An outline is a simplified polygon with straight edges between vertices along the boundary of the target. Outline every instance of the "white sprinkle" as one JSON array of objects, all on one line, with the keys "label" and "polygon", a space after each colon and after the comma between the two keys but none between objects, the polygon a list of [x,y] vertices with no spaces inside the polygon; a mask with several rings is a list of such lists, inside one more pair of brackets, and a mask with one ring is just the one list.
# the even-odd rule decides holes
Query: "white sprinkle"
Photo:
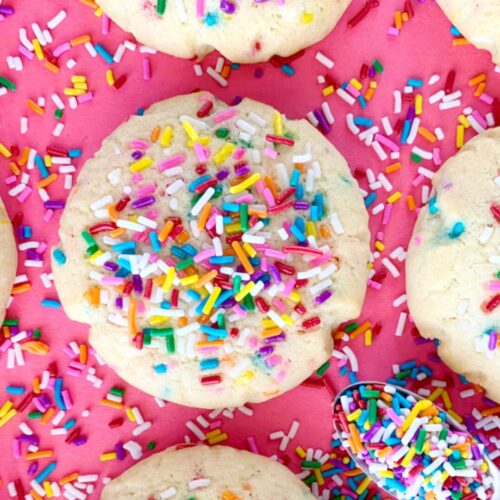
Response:
[{"label": "white sprinkle", "polygon": [[431,95],[428,100],[430,104],[434,104],[442,100],[442,98],[446,95],[444,90],[439,90],[439,91]]},{"label": "white sprinkle", "polygon": [[84,45],[86,49],[90,55],[93,58],[97,56],[97,52],[94,47],[94,45],[90,42],[89,41],[84,44]]},{"label": "white sprinkle", "polygon": [[20,28],[19,33],[19,38],[22,45],[30,51],[33,51],[34,48],[31,42],[28,38],[27,36],[27,32],[25,28]]},{"label": "white sprinkle", "polygon": [[126,48],[124,44],[120,44],[117,48],[113,57],[113,61],[117,63],[118,63],[121,61],[126,50]]},{"label": "white sprinkle", "polygon": [[375,141],[373,141],[372,145],[371,145],[374,150],[381,161],[383,161],[387,159],[388,157],[379,142]]},{"label": "white sprinkle", "polygon": [[147,430],[152,426],[151,422],[145,422],[134,429],[133,428],[132,434],[135,436],[137,436],[141,434]]},{"label": "white sprinkle", "polygon": [[134,460],[138,460],[142,457],[143,451],[142,453],[142,448],[137,442],[133,441],[130,440],[123,445],[123,448],[127,450],[130,454]]},{"label": "white sprinkle", "polygon": [[402,109],[402,98],[401,93],[398,89],[393,92],[394,100],[394,113],[398,114],[401,113]]},{"label": "white sprinkle", "polygon": [[388,116],[384,116],[381,120],[385,133],[387,136],[391,136],[393,134],[393,130],[389,120]]},{"label": "white sprinkle", "polygon": [[351,371],[355,372],[359,371],[359,367],[357,358],[352,350],[347,346],[343,346],[343,351],[346,355],[349,360],[351,367]]},{"label": "white sprinkle", "polygon": [[353,106],[356,101],[356,99],[349,94],[343,89],[340,86],[336,91],[337,95],[350,105]]},{"label": "white sprinkle", "polygon": [[188,421],[185,425],[200,441],[204,441],[206,436],[205,435],[194,422],[190,421]]},{"label": "white sprinkle", "polygon": [[318,51],[317,53],[316,51],[315,59],[323,65],[329,69],[332,69],[334,66],[334,62],[324,54],[322,52]]},{"label": "white sprinkle", "polygon": [[206,478],[199,478],[201,479],[197,479],[191,480],[188,484],[188,486],[190,490],[194,490],[207,487],[211,484],[211,480]]},{"label": "white sprinkle", "polygon": [[52,19],[48,21],[47,25],[50,30],[51,28],[51,30],[55,28],[65,19],[67,14],[64,10],[60,10]]},{"label": "white sprinkle", "polygon": [[210,187],[203,194],[192,208],[190,213],[194,216],[197,216],[206,204],[211,198],[215,193],[215,192],[214,188]]},{"label": "white sprinkle", "polygon": [[460,392],[460,397],[463,399],[467,398],[472,397],[476,394],[475,393],[474,389],[469,389]]},{"label": "white sprinkle", "polygon": [[211,77],[218,83],[223,87],[227,87],[228,83],[227,79],[224,78],[211,67],[208,67],[206,71],[209,76]]},{"label": "white sprinkle", "polygon": [[330,125],[333,124],[335,120],[334,119],[331,109],[328,103],[327,102],[323,102],[321,105],[321,107],[327,121]]},{"label": "white sprinkle", "polygon": [[494,232],[494,230],[492,226],[488,226],[483,229],[479,239],[480,244],[484,245],[485,244],[489,241]]},{"label": "white sprinkle", "polygon": [[429,78],[428,83],[429,85],[433,85],[439,81],[440,80],[440,76],[436,74],[434,74]]},{"label": "white sprinkle", "polygon": [[452,93],[448,94],[447,93],[444,97],[443,95],[442,101],[443,103],[453,101],[459,100],[462,95],[462,92],[459,90],[456,91]]},{"label": "white sprinkle", "polygon": [[401,312],[399,316],[399,317],[395,333],[395,336],[402,336],[406,322],[408,314],[404,312]]},{"label": "white sprinkle", "polygon": [[436,136],[438,140],[443,140],[445,136],[441,128],[442,127],[438,127],[434,129],[434,133]]},{"label": "white sprinkle", "polygon": [[143,232],[145,228],[145,226],[131,221],[120,219],[116,222],[117,227],[128,229],[132,231],[139,232]]},{"label": "white sprinkle", "polygon": [[64,129],[64,124],[60,122],[58,123],[57,123],[53,131],[53,135],[56,137],[59,137],[62,133]]},{"label": "white sprinkle", "polygon": [[460,100],[456,100],[456,101],[443,102],[439,104],[439,109],[441,110],[445,110],[454,108],[459,107],[461,106],[461,102]]},{"label": "white sprinkle", "polygon": [[356,125],[354,122],[354,117],[352,113],[348,113],[346,116],[346,121],[348,129],[355,135],[359,134],[360,130]]},{"label": "white sprinkle", "polygon": [[104,207],[108,205],[113,202],[113,198],[112,195],[105,195],[105,196],[95,201],[90,205],[90,210],[95,211]]},{"label": "white sprinkle", "polygon": [[393,301],[393,307],[398,307],[405,303],[406,301],[406,294],[402,294]]},{"label": "white sprinkle", "polygon": [[310,123],[315,127],[317,127],[319,124],[318,120],[317,120],[312,111],[311,111],[307,113],[306,116]]}]

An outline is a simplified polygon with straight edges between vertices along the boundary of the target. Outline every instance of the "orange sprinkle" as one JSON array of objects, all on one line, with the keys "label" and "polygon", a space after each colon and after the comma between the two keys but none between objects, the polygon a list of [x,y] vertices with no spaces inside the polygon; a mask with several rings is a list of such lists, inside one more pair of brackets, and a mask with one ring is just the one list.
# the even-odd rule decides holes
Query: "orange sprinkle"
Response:
[{"label": "orange sprinkle", "polygon": [[43,500],[43,498],[33,489],[30,490],[30,495],[32,496],[34,500]]},{"label": "orange sprinkle", "polygon": [[400,170],[402,167],[401,163],[398,162],[398,163],[393,164],[386,167],[385,170],[386,173],[392,173]]},{"label": "orange sprinkle", "polygon": [[278,193],[276,185],[275,186],[274,182],[270,176],[266,175],[264,178],[264,181],[266,185],[270,190],[272,194],[275,199],[278,197]]},{"label": "orange sprinkle", "polygon": [[348,477],[353,477],[363,473],[359,468],[354,468],[356,469],[351,469],[343,472],[342,475],[344,475]]},{"label": "orange sprinkle", "polygon": [[399,30],[402,28],[403,24],[402,18],[402,14],[400,11],[396,11],[394,15],[394,21],[395,27]]},{"label": "orange sprinkle", "polygon": [[21,172],[21,171],[18,166],[15,162],[10,162],[9,165],[10,170],[11,170],[14,175],[19,176]]},{"label": "orange sprinkle", "polygon": [[463,37],[458,37],[460,38],[454,38],[452,42],[452,45],[455,46],[461,46],[468,45],[469,43],[467,39]]},{"label": "orange sprinkle", "polygon": [[117,409],[123,409],[124,406],[123,403],[113,401],[106,399],[102,399],[100,402],[100,404]]},{"label": "orange sprinkle", "polygon": [[30,148],[25,146],[23,149],[18,161],[19,166],[23,166],[26,164],[29,157],[30,152]]},{"label": "orange sprinkle", "polygon": [[349,430],[351,435],[350,439],[355,447],[355,453],[359,453],[359,452],[363,451],[363,444],[362,444],[358,430],[355,424],[350,422],[349,426]]},{"label": "orange sprinkle", "polygon": [[472,87],[473,87],[481,83],[486,81],[486,75],[485,73],[481,73],[477,75],[469,80],[468,85]]},{"label": "orange sprinkle", "polygon": [[481,411],[482,416],[486,417],[487,416],[495,415],[496,414],[500,414],[500,405],[497,405],[497,406],[489,408],[486,409]]},{"label": "orange sprinkle", "polygon": [[[267,212],[253,208],[249,208],[248,210],[248,214],[250,215],[254,215],[260,218],[267,218],[268,215]],[[235,218],[239,218],[239,214],[235,214]]]},{"label": "orange sprinkle", "polygon": [[36,113],[40,115],[44,115],[45,111],[45,110],[32,100],[28,98],[27,103],[28,107]]},{"label": "orange sprinkle", "polygon": [[57,180],[58,176],[56,173],[52,173],[47,177],[43,179],[37,183],[37,188],[44,188],[46,187],[56,180]]},{"label": "orange sprinkle", "polygon": [[353,340],[359,336],[360,335],[364,333],[369,329],[370,329],[372,325],[369,321],[365,321],[364,323],[360,325],[353,331],[348,335],[352,338],[350,339]]},{"label": "orange sprinkle", "polygon": [[481,82],[477,87],[474,92],[474,96],[476,97],[480,97],[484,92],[486,88],[486,82]]},{"label": "orange sprinkle", "polygon": [[34,394],[39,394],[40,392],[40,381],[38,377],[35,377],[33,380],[33,391],[36,393]]},{"label": "orange sprinkle", "polygon": [[392,447],[388,446],[378,451],[377,452],[377,456],[380,458],[384,457],[391,453],[392,453],[393,450]]},{"label": "orange sprinkle", "polygon": [[325,238],[329,238],[331,235],[331,233],[329,229],[326,225],[321,225],[320,228],[320,232],[321,236]]},{"label": "orange sprinkle", "polygon": [[75,472],[65,476],[58,481],[61,486],[68,483],[75,481],[79,477],[79,473]]},{"label": "orange sprinkle", "polygon": [[224,66],[221,72],[221,76],[226,79],[228,78],[231,72],[231,66],[229,65],[224,65]]},{"label": "orange sprinkle", "polygon": [[160,232],[158,237],[161,242],[165,241],[172,230],[174,226],[174,225],[173,221],[169,220],[168,220]]},{"label": "orange sprinkle", "polygon": [[212,207],[211,203],[206,203],[201,212],[200,215],[198,222],[198,228],[202,230],[205,226],[209,217]]},{"label": "orange sprinkle", "polygon": [[121,236],[121,235],[125,233],[125,228],[117,228],[115,229],[109,233],[112,238],[117,238]]},{"label": "orange sprinkle", "polygon": [[134,337],[137,335],[136,318],[136,313],[137,305],[135,299],[131,299],[129,302],[128,313],[128,320],[129,330],[130,334]]},{"label": "orange sprinkle", "polygon": [[402,18],[403,22],[408,22],[409,20],[409,16],[408,11],[407,13],[406,11],[402,13]]},{"label": "orange sprinkle", "polygon": [[34,460],[38,459],[51,457],[53,455],[53,451],[51,450],[41,450],[37,452],[27,453],[25,457],[26,460]]},{"label": "orange sprinkle", "polygon": [[29,341],[21,344],[22,351],[23,350],[35,355],[44,355],[48,353],[50,349],[48,345],[38,340]]},{"label": "orange sprinkle", "polygon": [[79,357],[80,363],[85,364],[87,363],[88,355],[88,348],[86,344],[81,344],[79,347]]},{"label": "orange sprinkle", "polygon": [[16,285],[12,290],[12,294],[14,295],[18,295],[25,292],[30,290],[31,288],[31,284],[29,283],[22,283],[24,284]]},{"label": "orange sprinkle", "polygon": [[382,392],[380,396],[380,398],[387,402],[391,402],[392,400],[393,399],[391,394],[384,392]]},{"label": "orange sprinkle", "polygon": [[186,317],[180,317],[177,322],[178,327],[183,327],[187,325],[188,323],[188,318]]},{"label": "orange sprinkle", "polygon": [[[114,204],[110,204],[109,206],[108,204],[108,212],[110,217],[112,221],[114,221],[118,220],[119,216],[115,206]],[[122,227],[121,229],[123,229]]]},{"label": "orange sprinkle", "polygon": [[410,211],[414,211],[416,209],[416,205],[414,199],[412,195],[408,195],[406,199],[407,204],[408,208]]},{"label": "orange sprinkle", "polygon": [[223,492],[221,498],[223,500],[240,500],[240,497],[239,497],[230,491],[227,491],[227,490]]},{"label": "orange sprinkle", "polygon": [[217,270],[214,269],[210,271],[201,276],[198,281],[194,284],[194,288],[198,289],[203,288],[205,284],[209,282],[216,277],[218,273]]},{"label": "orange sprinkle", "polygon": [[176,238],[176,242],[183,244],[190,240],[190,234],[186,231],[182,231]]},{"label": "orange sprinkle", "polygon": [[233,241],[231,245],[242,264],[245,270],[248,274],[252,274],[254,273],[254,269],[247,257],[240,244],[238,241]]},{"label": "orange sprinkle", "polygon": [[418,133],[429,141],[429,142],[434,143],[437,141],[437,138],[434,133],[433,133],[424,127],[422,126],[420,126],[418,130]]},{"label": "orange sprinkle", "polygon": [[364,97],[366,101],[370,101],[373,97],[375,93],[375,89],[371,87],[369,88],[368,88],[364,96]]},{"label": "orange sprinkle", "polygon": [[84,44],[91,41],[91,36],[87,34],[88,35],[82,35],[71,40],[70,41],[70,45],[73,47],[83,44]]},{"label": "orange sprinkle", "polygon": [[46,425],[52,417],[55,413],[55,409],[52,407],[50,407],[43,415],[40,420],[41,424]]},{"label": "orange sprinkle", "polygon": [[45,61],[44,65],[46,69],[47,69],[52,72],[52,73],[57,74],[60,72],[60,68],[56,65],[48,61]]},{"label": "orange sprinkle", "polygon": [[224,343],[224,341],[222,340],[217,340],[213,341],[198,341],[196,345],[197,345],[198,348],[211,347],[223,347]]},{"label": "orange sprinkle", "polygon": [[155,143],[158,139],[160,134],[161,129],[159,126],[155,126],[152,131],[150,135],[150,138],[151,142]]}]

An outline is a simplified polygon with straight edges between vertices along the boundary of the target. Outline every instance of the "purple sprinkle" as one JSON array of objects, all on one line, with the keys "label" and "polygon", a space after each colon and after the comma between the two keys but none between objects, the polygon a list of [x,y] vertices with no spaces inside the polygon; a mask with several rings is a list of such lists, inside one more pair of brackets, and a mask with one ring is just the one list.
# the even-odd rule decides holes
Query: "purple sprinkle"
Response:
[{"label": "purple sprinkle", "polygon": [[221,304],[219,305],[224,309],[228,309],[235,306],[236,305],[236,301],[233,297],[229,297],[228,299]]},{"label": "purple sprinkle", "polygon": [[143,208],[150,205],[154,204],[156,200],[154,196],[147,196],[134,200],[132,203],[132,208],[136,209],[139,208]]},{"label": "purple sprinkle", "polygon": [[35,250],[31,249],[29,249],[26,251],[26,255],[29,260],[33,260],[38,261],[43,260],[43,259],[42,255],[38,254]]},{"label": "purple sprinkle", "polygon": [[293,205],[294,209],[299,210],[307,210],[311,207],[310,206],[309,202],[305,201],[295,201]]},{"label": "purple sprinkle", "polygon": [[233,3],[227,0],[221,0],[220,4],[220,8],[224,13],[229,14],[233,14],[236,10],[236,5]]},{"label": "purple sprinkle", "polygon": [[254,73],[255,77],[259,79],[263,77],[264,73],[264,70],[261,68],[257,68]]},{"label": "purple sprinkle", "polygon": [[38,469],[38,462],[32,462],[29,467],[27,472],[30,477],[34,475]]},{"label": "purple sprinkle", "polygon": [[497,344],[497,340],[498,336],[497,333],[493,333],[489,335],[489,340],[488,347],[490,351],[494,351],[496,348]]},{"label": "purple sprinkle", "polygon": [[16,439],[22,442],[26,442],[33,445],[38,446],[39,442],[39,438],[38,437],[33,435],[28,435],[24,434],[22,435],[17,437]]},{"label": "purple sprinkle", "polygon": [[250,172],[250,169],[248,165],[244,165],[236,169],[235,167],[235,175],[239,177],[245,175]]},{"label": "purple sprinkle", "polygon": [[106,261],[103,266],[106,270],[113,272],[114,272],[118,271],[119,267],[117,264],[111,261]]},{"label": "purple sprinkle", "polygon": [[333,294],[330,290],[326,290],[318,296],[315,297],[315,303],[318,305],[322,304],[328,300]]},{"label": "purple sprinkle", "polygon": [[227,170],[221,170],[217,172],[216,177],[219,181],[221,181],[228,177],[229,173],[229,171]]},{"label": "purple sprinkle", "polygon": [[330,132],[331,128],[322,111],[320,108],[316,108],[313,112],[313,113],[319,124],[319,128],[323,134],[327,134]]},{"label": "purple sprinkle", "polygon": [[235,106],[241,103],[243,99],[243,97],[241,96],[235,96],[235,97],[232,102],[232,106]]},{"label": "purple sprinkle", "polygon": [[44,202],[44,208],[47,209],[53,209],[51,210],[59,209],[63,209],[65,206],[65,202],[62,200],[49,200]]},{"label": "purple sprinkle", "polygon": [[369,78],[374,78],[376,74],[375,68],[372,65],[370,68],[369,66],[368,74]]},{"label": "purple sprinkle", "polygon": [[121,461],[125,459],[125,454],[123,446],[119,441],[118,443],[116,443],[114,448],[117,456],[117,458],[120,462]]},{"label": "purple sprinkle", "polygon": [[141,294],[143,290],[142,280],[140,276],[138,275],[133,275],[132,279],[133,281],[134,289],[136,293]]},{"label": "purple sprinkle", "polygon": [[269,267],[269,271],[273,280],[278,283],[281,283],[282,281],[280,273],[276,266],[274,264],[270,264]]},{"label": "purple sprinkle", "polygon": [[71,444],[75,446],[79,446],[84,445],[87,441],[87,437],[85,436],[79,436],[73,440]]},{"label": "purple sprinkle", "polygon": [[6,16],[14,14],[14,8],[9,6],[4,6],[0,5],[0,14],[6,15]]},{"label": "purple sprinkle", "polygon": [[121,297],[117,297],[115,300],[115,305],[117,309],[123,309],[123,298]]},{"label": "purple sprinkle", "polygon": [[280,333],[280,334],[275,336],[269,337],[263,339],[264,344],[272,344],[286,340],[286,336],[284,333]]},{"label": "purple sprinkle", "polygon": [[413,105],[409,107],[406,118],[408,120],[413,121],[416,115],[415,108]]},{"label": "purple sprinkle", "polygon": [[137,160],[141,158],[143,155],[142,151],[136,150],[132,152],[132,155],[133,159]]},{"label": "purple sprinkle", "polygon": [[262,356],[266,356],[272,354],[274,350],[274,346],[270,345],[269,346],[265,346],[260,348],[258,352],[258,354]]}]

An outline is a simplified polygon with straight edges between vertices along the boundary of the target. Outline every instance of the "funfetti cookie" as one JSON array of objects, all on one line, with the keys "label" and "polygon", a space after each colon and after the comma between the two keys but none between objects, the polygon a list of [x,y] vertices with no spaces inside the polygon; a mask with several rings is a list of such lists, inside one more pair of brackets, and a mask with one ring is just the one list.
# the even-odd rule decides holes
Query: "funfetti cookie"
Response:
[{"label": "funfetti cookie", "polygon": [[192,498],[199,500],[272,500],[277,499],[302,500],[314,500],[313,496],[307,487],[290,471],[278,462],[266,457],[224,446],[211,447],[200,445],[188,447],[181,445],[156,454],[137,464],[109,483],[102,492],[101,500],[115,500],[119,499],[136,500],[152,499],[150,500],[181,500]]},{"label": "funfetti cookie", "polygon": [[420,212],[409,248],[407,262],[407,293],[410,312],[423,337],[439,339],[438,354],[455,371],[466,376],[469,381],[485,386],[489,396],[500,403],[500,283],[499,279],[500,265],[500,127],[485,132],[470,141],[453,157],[446,162],[433,179],[435,194]]},{"label": "funfetti cookie", "polygon": [[2,271],[0,275],[0,322],[4,321],[8,301],[11,294],[14,281],[17,269],[17,252],[16,243],[14,237],[12,225],[2,200],[0,199],[0,256],[2,260]]},{"label": "funfetti cookie", "polygon": [[352,0],[163,0],[97,0],[99,4],[107,15],[123,29],[130,32],[142,43],[166,53],[182,58],[203,57],[214,50],[218,50],[232,62],[251,63],[265,61],[274,55],[288,56],[323,39],[334,27]]},{"label": "funfetti cookie", "polygon": [[500,0],[436,0],[441,8],[453,24],[468,41],[478,48],[488,50],[492,55],[493,62],[500,65]]},{"label": "funfetti cookie", "polygon": [[271,107],[248,99],[230,108],[208,92],[176,97],[156,104],[142,117],[133,116],[108,137],[93,159],[85,164],[64,211],[60,230],[61,248],[67,263],[53,266],[57,289],[68,317],[91,325],[90,342],[98,352],[126,381],[153,395],[186,405],[213,408],[267,400],[297,386],[329,358],[332,351],[332,330],[342,322],[357,317],[364,300],[369,252],[368,218],[359,189],[340,153],[306,120],[289,121]]}]

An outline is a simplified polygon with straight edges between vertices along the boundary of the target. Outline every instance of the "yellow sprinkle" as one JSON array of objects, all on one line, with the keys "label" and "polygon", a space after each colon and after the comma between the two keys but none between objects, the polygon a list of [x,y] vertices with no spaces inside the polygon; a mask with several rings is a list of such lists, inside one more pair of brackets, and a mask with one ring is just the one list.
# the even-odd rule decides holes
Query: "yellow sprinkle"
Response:
[{"label": "yellow sprinkle", "polygon": [[353,78],[350,80],[350,84],[357,90],[360,91],[362,89],[362,85],[357,79]]},{"label": "yellow sprinkle", "polygon": [[315,225],[313,221],[310,221],[306,222],[306,235],[308,236],[312,236],[316,237],[317,235],[316,225]]},{"label": "yellow sprinkle", "polygon": [[299,303],[301,300],[301,294],[297,291],[295,290],[290,293],[289,299],[296,303]]},{"label": "yellow sprinkle", "polygon": [[350,422],[356,421],[358,419],[362,412],[362,410],[358,408],[357,410],[347,415],[347,420]]},{"label": "yellow sprinkle", "polygon": [[447,391],[445,389],[442,394],[442,400],[444,404],[446,409],[450,409],[452,407],[452,403],[449,395]]},{"label": "yellow sprinkle", "polygon": [[322,92],[325,97],[333,94],[334,92],[334,86],[332,85],[330,85],[326,87],[322,90]]},{"label": "yellow sprinkle", "polygon": [[259,181],[261,177],[260,173],[256,172],[249,177],[244,181],[239,184],[230,187],[230,193],[232,194],[236,194],[241,192],[247,189],[254,184]]},{"label": "yellow sprinkle", "polygon": [[153,163],[153,159],[149,157],[144,157],[134,162],[130,167],[130,171],[133,172],[139,172],[145,170],[145,169],[150,167]]},{"label": "yellow sprinkle", "polygon": [[275,322],[271,319],[267,318],[269,319],[266,319],[262,320],[261,325],[266,329],[273,328],[277,326]]},{"label": "yellow sprinkle", "polygon": [[296,453],[299,457],[303,459],[307,456],[306,451],[300,446],[295,449]]},{"label": "yellow sprinkle", "polygon": [[213,290],[204,306],[202,310],[203,313],[208,315],[212,310],[214,305],[220,294],[222,290],[220,287],[216,286]]},{"label": "yellow sprinkle", "polygon": [[391,196],[387,198],[387,202],[391,204],[394,203],[401,198],[401,194],[400,192],[396,192],[391,195]]},{"label": "yellow sprinkle", "polygon": [[407,467],[410,465],[411,461],[415,455],[416,454],[416,450],[415,447],[411,447],[410,449],[402,461],[402,466]]},{"label": "yellow sprinkle", "polygon": [[180,281],[183,286],[187,286],[195,284],[198,281],[199,277],[197,274],[193,274],[195,275],[188,276],[180,279]]},{"label": "yellow sprinkle", "polygon": [[8,148],[1,143],[0,144],[0,154],[4,156],[5,158],[9,158],[13,155],[12,154]]},{"label": "yellow sprinkle", "polygon": [[65,88],[63,92],[65,96],[79,96],[85,94],[85,90],[81,89],[69,88]]},{"label": "yellow sprinkle", "polygon": [[125,411],[126,411],[127,416],[131,422],[135,422],[135,416],[131,408],[127,407],[126,407]]},{"label": "yellow sprinkle", "polygon": [[208,442],[211,445],[217,444],[224,441],[228,439],[228,435],[225,433],[223,433],[218,436],[212,439],[209,439]]},{"label": "yellow sprinkle", "polygon": [[191,140],[188,141],[187,144],[189,148],[193,148],[196,142],[203,146],[207,146],[210,142],[211,140],[209,136],[204,136],[202,137],[198,137],[195,141]]},{"label": "yellow sprinkle", "polygon": [[176,275],[174,267],[169,267],[169,268],[166,275],[165,281],[163,282],[162,289],[164,291],[169,291],[173,284]]},{"label": "yellow sprinkle", "polygon": [[41,47],[40,43],[37,39],[33,39],[32,42],[34,49],[35,54],[39,60],[43,60],[44,59],[44,55],[42,50]]},{"label": "yellow sprinkle", "polygon": [[95,260],[102,256],[104,253],[102,250],[98,250],[92,254],[88,259],[88,261],[92,264],[94,264]]},{"label": "yellow sprinkle", "polygon": [[461,423],[463,422],[463,418],[454,411],[452,409],[448,409],[448,412],[450,416],[458,422]]},{"label": "yellow sprinkle", "polygon": [[289,316],[285,314],[283,314],[282,313],[281,318],[285,323],[289,325],[293,325],[294,324],[294,320]]},{"label": "yellow sprinkle", "polygon": [[463,125],[459,125],[457,126],[456,139],[456,147],[459,149],[463,147],[464,143],[464,139],[465,129]]},{"label": "yellow sprinkle", "polygon": [[216,165],[217,164],[218,165],[224,162],[232,153],[236,147],[233,143],[229,143],[224,146],[215,154],[213,158]]},{"label": "yellow sprinkle", "polygon": [[100,459],[102,461],[106,461],[113,460],[117,458],[117,456],[115,452],[111,452],[107,453],[101,454]]},{"label": "yellow sprinkle", "polygon": [[0,409],[0,418],[3,418],[13,406],[13,404],[11,401],[7,400],[2,406]]},{"label": "yellow sprinkle", "polygon": [[257,254],[257,251],[248,243],[243,243],[242,247],[249,256],[250,258],[254,258]]},{"label": "yellow sprinkle", "polygon": [[279,136],[283,136],[284,132],[284,128],[282,115],[278,112],[276,112],[273,117],[273,126],[275,135]]},{"label": "yellow sprinkle", "polygon": [[12,408],[1,418],[0,419],[0,428],[4,426],[7,423],[17,414],[17,410],[13,408]]},{"label": "yellow sprinkle", "polygon": [[252,289],[256,286],[254,282],[248,282],[243,289],[238,292],[235,296],[235,301],[239,302],[252,291]]},{"label": "yellow sprinkle", "polygon": [[376,89],[378,86],[377,82],[375,81],[370,81],[369,87],[373,89]]},{"label": "yellow sprinkle", "polygon": [[421,115],[423,110],[423,99],[421,94],[417,94],[415,97],[415,111],[416,115]]},{"label": "yellow sprinkle", "polygon": [[250,371],[245,371],[245,372],[235,379],[235,383],[240,386],[248,385],[252,380],[254,377],[254,372]]},{"label": "yellow sprinkle", "polygon": [[111,69],[108,69],[106,72],[106,80],[108,84],[108,85],[112,86],[115,84],[115,80],[114,75]]},{"label": "yellow sprinkle", "polygon": [[318,469],[314,469],[314,474],[316,478],[317,482],[319,486],[323,486],[325,482],[320,470]]},{"label": "yellow sprinkle", "polygon": [[378,473],[381,477],[390,478],[394,478],[394,472],[390,470],[382,470],[378,471]]},{"label": "yellow sprinkle", "polygon": [[190,122],[186,121],[182,121],[182,125],[187,134],[191,140],[195,141],[198,139],[198,135],[196,131],[194,129]]},{"label": "yellow sprinkle", "polygon": [[368,346],[372,345],[372,336],[373,338],[372,330],[370,329],[365,332],[365,345]]},{"label": "yellow sprinkle", "polygon": [[160,145],[165,148],[169,146],[173,137],[173,129],[171,126],[167,126],[163,131],[160,138]]},{"label": "yellow sprinkle", "polygon": [[415,405],[407,418],[403,423],[401,427],[404,433],[408,429],[420,412],[429,408],[433,405],[432,400],[427,399],[419,400]]},{"label": "yellow sprinkle", "polygon": [[43,483],[43,487],[48,498],[52,498],[53,496],[53,490],[52,490],[50,481],[44,481]]},{"label": "yellow sprinkle", "polygon": [[86,76],[82,75],[74,75],[72,76],[71,77],[71,81],[73,84],[78,83],[84,83],[87,81]]},{"label": "yellow sprinkle", "polygon": [[356,494],[360,495],[365,492],[366,488],[367,489],[371,482],[371,480],[367,475],[359,484],[355,492],[356,492]]},{"label": "yellow sprinkle", "polygon": [[375,243],[375,248],[380,251],[383,252],[385,250],[385,246],[382,242],[377,240]]},{"label": "yellow sprinkle", "polygon": [[304,12],[301,16],[301,23],[304,24],[310,24],[314,19],[314,14],[308,12]]},{"label": "yellow sprinkle", "polygon": [[52,166],[52,159],[50,155],[45,155],[43,158],[43,159],[45,166],[50,167]]},{"label": "yellow sprinkle", "polygon": [[76,89],[84,90],[88,90],[88,86],[87,83],[81,82],[83,83],[76,83],[72,86]]},{"label": "yellow sprinkle", "polygon": [[409,20],[409,16],[407,12],[406,11],[402,13],[402,18],[403,22],[408,22]]},{"label": "yellow sprinkle", "polygon": [[462,114],[458,116],[458,120],[461,125],[466,129],[470,127],[470,124],[467,118],[464,114]]}]

